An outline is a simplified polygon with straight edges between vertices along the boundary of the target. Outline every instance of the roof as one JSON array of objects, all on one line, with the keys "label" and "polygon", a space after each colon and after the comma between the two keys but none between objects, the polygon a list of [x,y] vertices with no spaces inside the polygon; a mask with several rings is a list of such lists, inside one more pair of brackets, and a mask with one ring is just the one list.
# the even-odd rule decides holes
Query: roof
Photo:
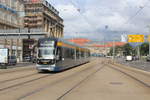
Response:
[{"label": "roof", "polygon": [[[74,39],[68,39],[67,41],[74,43],[78,45],[82,46],[93,41],[90,40],[85,38],[76,38]],[[113,45],[118,46],[122,46],[126,44],[126,42],[108,42],[108,43],[104,45],[98,44],[92,44],[89,46],[94,47],[99,47],[97,48],[102,47],[113,47]]]},{"label": "roof", "polygon": [[66,41],[72,42],[79,45],[84,45],[89,42],[91,42],[91,40],[83,38],[77,38],[73,39],[69,39]]},{"label": "roof", "polygon": [[126,42],[116,42],[112,43],[114,42],[110,42],[106,44],[106,47],[113,47],[113,45],[116,46],[122,46],[126,44]]},{"label": "roof", "polygon": [[94,44],[93,43],[92,47],[113,47],[113,45],[118,46],[122,46],[126,44],[126,42],[116,42],[112,43],[114,42],[110,42],[104,45]]},{"label": "roof", "polygon": [[93,44],[92,47],[105,47],[105,45],[103,45]]}]

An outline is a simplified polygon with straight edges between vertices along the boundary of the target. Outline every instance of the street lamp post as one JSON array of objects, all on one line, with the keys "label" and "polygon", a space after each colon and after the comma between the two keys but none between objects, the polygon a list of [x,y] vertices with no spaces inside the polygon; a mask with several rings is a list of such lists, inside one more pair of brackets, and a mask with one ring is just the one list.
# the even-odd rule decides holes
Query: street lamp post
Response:
[{"label": "street lamp post", "polygon": [[149,43],[149,57],[150,55],[150,41]]},{"label": "street lamp post", "polygon": [[113,40],[113,61],[115,58],[115,40]]},{"label": "street lamp post", "polygon": [[[149,57],[150,55],[150,35],[148,35],[148,39],[149,45]],[[146,26],[148,27],[150,33],[150,25]]]}]

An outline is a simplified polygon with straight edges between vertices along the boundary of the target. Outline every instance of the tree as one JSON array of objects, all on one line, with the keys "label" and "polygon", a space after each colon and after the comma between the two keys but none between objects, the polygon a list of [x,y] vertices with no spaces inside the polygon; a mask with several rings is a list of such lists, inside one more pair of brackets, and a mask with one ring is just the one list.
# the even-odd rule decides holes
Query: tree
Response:
[{"label": "tree", "polygon": [[[121,52],[124,56],[131,55],[135,55],[136,54],[136,50],[128,43],[122,46],[116,46],[115,49],[115,55],[119,55],[117,54],[121,55]],[[108,54],[110,56],[114,55],[113,54],[113,48],[111,48]]]},{"label": "tree", "polygon": [[149,54],[149,43],[143,43],[140,47],[140,51],[142,56],[145,56]]},{"label": "tree", "polygon": [[134,48],[128,43],[126,44],[122,47],[123,53],[125,56],[130,55],[134,55]]}]

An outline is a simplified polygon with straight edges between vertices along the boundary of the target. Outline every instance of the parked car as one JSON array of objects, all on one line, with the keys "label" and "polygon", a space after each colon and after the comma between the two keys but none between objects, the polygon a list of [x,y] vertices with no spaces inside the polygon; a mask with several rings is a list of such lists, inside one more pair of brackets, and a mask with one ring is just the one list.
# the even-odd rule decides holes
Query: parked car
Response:
[{"label": "parked car", "polygon": [[149,63],[150,59],[150,56],[147,56],[146,58],[146,62],[147,60]]},{"label": "parked car", "polygon": [[8,59],[8,65],[16,65],[17,64],[17,60],[16,56],[9,56]]}]

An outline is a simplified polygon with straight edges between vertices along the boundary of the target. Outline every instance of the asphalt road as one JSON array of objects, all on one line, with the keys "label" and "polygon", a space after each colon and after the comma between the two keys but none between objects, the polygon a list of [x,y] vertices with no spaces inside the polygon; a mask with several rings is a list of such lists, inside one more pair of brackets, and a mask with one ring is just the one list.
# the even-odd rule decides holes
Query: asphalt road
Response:
[{"label": "asphalt road", "polygon": [[121,64],[122,64],[132,67],[140,69],[146,71],[150,72],[150,62],[145,61],[143,60],[129,61],[125,61],[125,59],[119,58],[115,60],[117,62]]},{"label": "asphalt road", "polygon": [[[104,59],[95,59],[89,63],[60,73],[37,73],[36,69],[24,70],[20,70],[11,72],[9,69],[10,73],[1,73],[0,71],[0,100],[150,100],[150,88],[146,86],[142,83],[129,76],[122,72],[117,70],[112,67],[113,65],[110,67],[107,63],[108,61]],[[35,66],[34,64],[33,67]]]}]

